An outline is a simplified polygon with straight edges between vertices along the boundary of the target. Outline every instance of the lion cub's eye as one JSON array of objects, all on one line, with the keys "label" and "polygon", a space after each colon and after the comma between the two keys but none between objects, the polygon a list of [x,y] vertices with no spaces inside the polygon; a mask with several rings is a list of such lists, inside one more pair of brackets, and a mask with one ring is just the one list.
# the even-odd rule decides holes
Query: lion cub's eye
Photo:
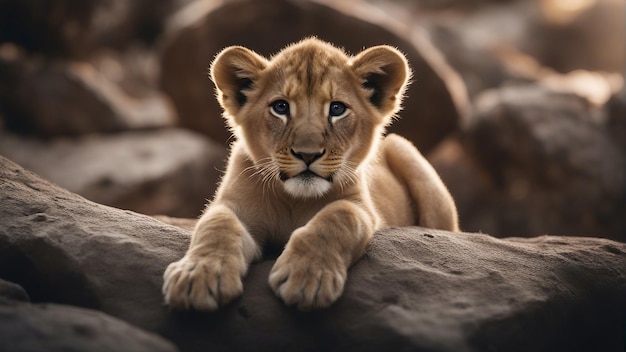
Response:
[{"label": "lion cub's eye", "polygon": [[344,103],[340,102],[331,102],[329,108],[329,118],[330,116],[332,122],[334,122],[346,116],[348,112],[348,109]]},{"label": "lion cub's eye", "polygon": [[283,119],[289,116],[290,111],[290,107],[288,102],[284,100],[280,99],[275,101],[270,104],[270,109],[272,114],[277,117]]}]

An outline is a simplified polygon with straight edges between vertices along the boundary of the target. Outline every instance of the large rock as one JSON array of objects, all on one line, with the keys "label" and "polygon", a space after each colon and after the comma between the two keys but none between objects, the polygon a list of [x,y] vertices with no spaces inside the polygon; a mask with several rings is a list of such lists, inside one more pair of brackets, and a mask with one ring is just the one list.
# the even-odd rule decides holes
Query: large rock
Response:
[{"label": "large rock", "polygon": [[492,236],[499,237],[505,237],[510,234],[529,236],[531,235],[521,231],[512,225],[508,227],[508,223],[503,224],[502,214],[504,210],[498,207],[496,200],[505,196],[497,197],[489,172],[468,155],[467,150],[457,136],[443,140],[428,156],[429,161],[437,172],[453,197],[456,204],[461,228],[466,231],[488,233]]},{"label": "large rock", "polygon": [[216,188],[227,153],[224,147],[208,140],[203,136],[186,130],[165,129],[150,131],[138,131],[107,135],[92,135],[74,139],[58,139],[50,141],[27,139],[0,131],[0,154],[70,190],[96,202],[148,214],[164,214],[181,217],[195,217],[199,215],[207,200],[211,198]]},{"label": "large rock", "polygon": [[170,102],[163,94],[153,91],[140,97],[134,97],[128,94],[114,82],[97,70],[89,62],[77,61],[43,61],[39,58],[28,56],[19,48],[10,44],[0,45],[0,111],[3,115],[7,129],[26,134],[33,134],[45,137],[53,137],[61,135],[81,135],[91,133],[114,132],[131,129],[141,129],[171,126],[175,119],[175,113]]},{"label": "large rock", "polygon": [[120,351],[129,352],[173,352],[177,351],[173,344],[154,334],[143,331],[124,322],[96,311],[54,304],[33,305],[26,303],[20,303],[0,298],[0,351],[7,352],[43,351],[50,352],[79,352],[83,351],[98,352]]},{"label": "large rock", "polygon": [[623,73],[626,59],[626,33],[623,26],[626,21],[626,12],[624,8],[624,2],[620,0],[598,0],[581,2],[573,6],[569,1],[549,1],[535,2],[540,9],[534,13],[540,14],[531,19],[530,29],[521,44],[523,50],[537,57],[543,64],[554,68],[561,72],[567,72],[578,69],[582,69]]},{"label": "large rock", "polygon": [[613,139],[626,151],[626,83],[620,92],[615,93],[607,103],[607,111],[609,120],[608,123],[608,127],[611,132]]},{"label": "large rock", "polygon": [[89,1],[58,0],[54,1],[18,1],[2,0],[0,4],[0,42],[13,42],[25,47],[29,51],[47,54],[51,56],[75,56],[84,55],[85,49],[91,46],[89,31],[90,23],[95,7],[95,2]]},{"label": "large rock", "polygon": [[416,13],[421,18],[420,25],[425,27],[433,43],[443,54],[449,64],[459,73],[467,87],[469,96],[473,99],[483,90],[497,87],[512,79],[519,79],[518,75],[508,69],[505,64],[507,60],[504,54],[513,51],[523,39],[529,28],[529,18],[537,12],[535,2],[529,1],[516,1],[510,2],[495,1],[483,4],[470,11],[462,11],[463,5],[455,4],[452,9],[432,12],[427,15]]},{"label": "large rock", "polygon": [[170,339],[183,351],[211,350],[215,351],[274,350],[375,351],[473,351],[496,350],[516,351],[587,350],[620,351],[624,348],[623,331],[626,297],[626,244],[595,238],[545,237],[501,240],[482,234],[452,233],[420,228],[389,228],[377,234],[364,257],[351,269],[343,297],[330,309],[306,314],[286,307],[271,292],[266,280],[274,260],[266,259],[252,266],[244,282],[245,290],[243,297],[213,314],[171,312],[163,305],[160,291],[163,271],[167,264],[183,256],[189,241],[189,232],[141,215],[93,203],[42,180],[5,159],[0,159],[0,278],[21,284],[35,302],[57,302],[94,308]]},{"label": "large rock", "polygon": [[29,51],[49,57],[61,57],[77,59],[83,59],[102,46],[121,48],[140,41],[148,44],[154,42],[162,30],[165,19],[181,5],[194,0],[164,0],[156,2],[149,0],[89,0],[79,1],[71,0],[21,1],[1,0],[0,5],[0,42],[13,42],[25,48]]},{"label": "large rock", "polygon": [[337,7],[333,8],[329,2],[322,4],[315,1],[282,0],[252,1],[248,0],[228,2],[202,1],[191,4],[173,17],[162,50],[162,67],[161,88],[172,98],[182,125],[203,132],[217,141],[226,142],[229,134],[221,117],[221,110],[215,98],[214,86],[207,77],[207,70],[211,61],[218,52],[230,45],[243,45],[269,57],[287,45],[313,35],[344,48],[349,52],[355,54],[367,47],[383,44],[395,46],[405,53],[413,70],[413,83],[408,89],[400,121],[395,121],[390,130],[399,132],[411,140],[423,151],[427,151],[445,136],[456,129],[458,119],[467,111],[466,93],[462,82],[424,37],[407,29],[401,36],[390,30],[398,25],[364,2],[349,2],[347,8],[345,2],[333,2]]},{"label": "large rock", "polygon": [[450,189],[463,189],[473,183],[476,189],[482,187],[479,201],[466,198],[459,201],[461,209],[470,209],[473,215],[467,217],[468,227],[475,231],[482,230],[498,236],[534,236],[547,233],[583,236],[587,235],[602,236],[625,241],[626,221],[623,215],[626,211],[626,152],[613,137],[607,110],[595,107],[582,97],[571,93],[563,93],[537,85],[511,86],[487,92],[478,98],[474,114],[467,120],[462,136],[464,148],[461,152],[472,160],[469,168],[459,161],[463,155],[450,160],[447,164],[462,167],[475,175],[467,178],[473,181],[448,179]]},{"label": "large rock", "polygon": [[14,283],[10,282],[0,279],[0,299],[2,298],[20,301],[28,302],[29,300],[28,294],[26,292],[22,287]]},{"label": "large rock", "polygon": [[[514,80],[520,81],[541,78],[547,72],[538,72],[540,77],[528,77],[529,69],[536,65],[563,73],[579,70],[609,72],[623,75],[626,49],[626,36],[623,27],[625,20],[624,3],[620,0],[595,0],[574,2],[568,1],[486,1],[478,6],[477,1],[457,2],[453,1],[433,2],[434,6],[424,6],[417,1],[410,2],[412,6],[417,8],[411,16],[403,16],[410,5],[396,6],[396,17],[426,28],[433,42],[443,53],[447,61],[463,78],[472,99],[486,89],[495,88]],[[587,87],[598,88],[588,82]]]}]

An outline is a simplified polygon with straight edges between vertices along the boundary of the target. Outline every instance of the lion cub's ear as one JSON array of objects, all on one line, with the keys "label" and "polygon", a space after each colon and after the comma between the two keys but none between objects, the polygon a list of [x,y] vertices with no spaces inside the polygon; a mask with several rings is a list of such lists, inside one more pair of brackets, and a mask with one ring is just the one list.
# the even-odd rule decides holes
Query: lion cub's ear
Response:
[{"label": "lion cub's ear", "polygon": [[264,58],[256,53],[246,48],[238,46],[233,46],[225,49],[217,55],[211,66],[210,71],[211,78],[217,87],[218,99],[223,109],[231,116],[236,117],[239,110],[247,101],[247,93],[258,78],[261,71],[268,65],[268,61]]},{"label": "lion cub's ear", "polygon": [[407,83],[410,76],[410,70],[404,55],[397,50],[389,46],[376,46],[365,50],[356,56],[351,60],[353,69],[356,74],[361,80],[362,85],[368,95],[369,100],[380,112],[386,116],[394,114],[399,110],[400,106]]}]

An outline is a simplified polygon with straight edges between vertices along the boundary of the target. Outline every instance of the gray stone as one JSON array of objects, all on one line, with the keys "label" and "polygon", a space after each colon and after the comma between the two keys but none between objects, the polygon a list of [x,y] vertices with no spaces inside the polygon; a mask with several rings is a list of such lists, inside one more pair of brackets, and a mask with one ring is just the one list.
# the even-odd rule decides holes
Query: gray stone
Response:
[{"label": "gray stone", "polygon": [[614,94],[608,102],[606,108],[609,121],[608,122],[608,127],[611,132],[612,138],[620,145],[623,150],[626,150],[626,87],[623,87],[622,90]]},{"label": "gray stone", "polygon": [[[484,188],[480,200],[468,206],[483,214],[468,217],[468,227],[474,231],[481,230],[500,237],[513,235],[526,237],[549,233],[583,236],[602,236],[626,242],[626,219],[623,215],[626,210],[626,154],[619,142],[612,138],[614,128],[604,109],[592,105],[585,99],[573,93],[563,93],[533,84],[527,84],[488,91],[478,97],[474,114],[464,124],[462,136],[463,150],[460,158],[467,157],[476,168],[468,183]],[[466,181],[457,179],[447,183],[451,189],[468,187]],[[452,160],[451,165],[462,164]]]},{"label": "gray stone", "polygon": [[567,72],[579,69],[614,72],[623,74],[626,57],[626,32],[623,27],[626,20],[626,13],[623,2],[618,0],[599,0],[582,4],[577,7],[569,8],[567,3],[557,3],[537,2],[540,11],[535,12],[538,16],[533,17],[529,30],[520,46],[523,51],[529,53],[538,59],[544,65],[555,68],[560,72]]},{"label": "gray stone", "polygon": [[267,258],[253,265],[244,281],[244,296],[215,313],[172,312],[163,306],[161,294],[162,274],[166,266],[183,255],[189,243],[189,232],[141,215],[93,203],[49,183],[4,159],[0,159],[0,278],[21,284],[35,302],[56,302],[94,308],[170,339],[183,351],[263,351],[288,350],[311,351],[483,351],[487,350],[532,351],[623,351],[623,330],[626,314],[626,245],[605,239],[546,236],[529,239],[497,239],[484,234],[452,233],[414,227],[385,229],[376,234],[364,257],[350,270],[344,294],[336,304],[327,310],[305,313],[286,307],[273,294],[266,281],[274,260]]},{"label": "gray stone", "polygon": [[64,61],[56,60],[44,61],[40,58],[29,56],[12,44],[2,44],[0,48],[0,104],[7,129],[21,133],[45,137],[72,136],[94,133],[116,132],[129,129],[141,129],[172,126],[176,117],[171,103],[163,94],[153,91],[138,97],[129,95],[108,77],[96,70],[91,63],[80,61]]},{"label": "gray stone", "polygon": [[43,304],[33,305],[26,303],[20,303],[0,298],[0,350],[4,352],[108,352],[112,351],[129,352],[171,352],[178,351],[172,343],[154,334],[143,331],[124,322],[97,311],[68,306],[53,304]]},{"label": "gray stone", "polygon": [[60,58],[84,59],[103,46],[122,48],[138,42],[153,44],[162,31],[166,18],[179,7],[193,0],[164,0],[156,2],[149,0],[130,0],[120,1],[98,0],[87,0],[78,2],[71,0],[52,0],[48,1],[0,1],[0,42],[12,42],[24,47],[30,52],[49,57]]},{"label": "gray stone", "polygon": [[148,214],[163,214],[182,217],[195,217],[199,215],[206,202],[213,194],[226,158],[226,149],[196,133],[180,129],[165,129],[161,130],[127,132],[109,135],[92,135],[74,139],[57,139],[50,141],[27,139],[0,131],[0,154],[52,181],[95,202]]},{"label": "gray stone", "polygon": [[[429,6],[412,0],[396,7],[396,16],[415,26],[425,27],[433,42],[443,53],[447,61],[463,78],[470,96],[474,98],[484,90],[498,87],[516,81],[542,80],[552,69],[564,74],[584,70],[624,75],[626,33],[623,29],[625,20],[624,3],[619,0],[596,0],[574,3],[566,1],[485,1],[481,3],[474,1],[435,1]],[[408,16],[404,15],[412,6],[414,12]],[[597,85],[585,84],[597,90]],[[377,1],[383,6],[388,1]]]},{"label": "gray stone", "polygon": [[10,42],[17,43],[32,52],[43,53],[54,57],[59,56],[71,56],[75,57],[85,55],[86,49],[92,47],[89,28],[91,17],[95,7],[95,1],[83,1],[76,3],[70,0],[55,0],[57,1],[31,2],[0,1],[0,42]]}]

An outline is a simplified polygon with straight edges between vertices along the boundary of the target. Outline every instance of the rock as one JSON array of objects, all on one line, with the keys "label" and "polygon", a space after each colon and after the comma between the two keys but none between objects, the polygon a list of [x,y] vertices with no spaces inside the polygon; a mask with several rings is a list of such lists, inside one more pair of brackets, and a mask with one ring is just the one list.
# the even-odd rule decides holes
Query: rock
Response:
[{"label": "rock", "polygon": [[[143,99],[147,97],[166,96],[157,91],[158,80],[160,67],[158,55],[154,49],[139,45],[134,45],[127,48],[123,51],[119,51],[102,48],[91,56],[89,62],[98,73],[114,84],[131,97],[137,99]],[[175,118],[175,113],[171,110],[172,116],[172,121],[167,121],[169,125]],[[165,98],[172,110],[173,108],[168,98]]]},{"label": "rock", "polygon": [[95,2],[91,1],[76,2],[71,0],[61,0],[38,2],[12,1],[0,1],[0,42],[12,42],[24,47],[30,52],[45,53],[51,56],[71,56],[76,57],[83,56],[91,44],[89,28],[92,14],[95,9]]},{"label": "rock", "polygon": [[471,11],[462,11],[463,4],[455,4],[454,8],[427,14],[415,13],[422,20],[418,23],[425,28],[433,43],[443,54],[449,64],[459,73],[467,87],[469,96],[473,99],[484,90],[498,87],[507,81],[524,79],[507,68],[506,63],[507,59],[506,55],[521,43],[528,30],[530,18],[536,11],[534,2],[521,1],[507,2],[495,2],[476,7]]},{"label": "rock", "polygon": [[216,141],[225,143],[230,136],[221,117],[222,112],[215,98],[214,86],[207,77],[207,70],[211,61],[218,52],[230,45],[243,45],[269,57],[287,45],[313,35],[344,48],[353,55],[368,47],[381,44],[394,45],[406,54],[413,71],[413,83],[408,90],[400,120],[394,122],[390,130],[398,132],[410,139],[423,151],[429,150],[445,136],[457,129],[457,122],[467,110],[466,95],[463,84],[434,47],[417,32],[404,31],[406,38],[390,30],[398,24],[364,2],[332,2],[319,3],[315,1],[271,0],[261,2],[246,0],[220,3],[211,1],[196,2],[183,9],[173,17],[165,37],[162,52],[161,88],[172,98],[182,125],[206,134]]},{"label": "rock", "polygon": [[83,351],[98,352],[120,351],[135,352],[160,352],[178,351],[171,343],[152,333],[148,333],[119,320],[96,311],[54,304],[34,305],[12,301],[0,298],[0,350],[4,352],[40,351],[53,352]]},{"label": "rock", "polygon": [[614,94],[608,102],[606,108],[609,121],[608,123],[608,127],[612,134],[612,138],[622,147],[622,151],[626,149],[626,86],[621,91]]},{"label": "rock", "polygon": [[[520,72],[519,67],[536,65],[563,73],[581,70],[613,73],[623,76],[626,38],[623,29],[624,17],[623,2],[619,0],[580,1],[574,4],[566,0],[548,1],[495,1],[477,6],[475,2],[467,1],[462,4],[448,1],[435,3],[442,6],[422,6],[404,21],[426,28],[433,43],[441,50],[449,64],[460,74],[467,87],[470,97],[474,98],[483,91],[516,81],[534,81],[541,77],[528,77],[528,72]],[[402,12],[406,12],[403,5],[395,16],[402,19]],[[547,72],[540,72],[541,76],[545,76]],[[589,83],[588,87],[597,88]]]},{"label": "rock", "polygon": [[18,2],[17,1],[0,1],[0,42],[12,42],[27,49],[29,52],[57,58],[84,59],[91,55],[98,48],[104,46],[121,49],[139,41],[151,45],[161,33],[166,18],[179,7],[193,0],[166,0],[155,2],[148,0],[131,0],[121,1],[99,0],[87,0],[78,2],[70,0],[59,0]]},{"label": "rock", "polygon": [[191,131],[172,129],[128,132],[111,135],[92,135],[76,139],[58,139],[51,141],[43,141],[28,139],[0,131],[0,154],[58,184],[95,202],[148,214],[163,214],[182,217],[195,217],[199,215],[207,200],[211,198],[216,188],[226,156],[226,149]]},{"label": "rock", "polygon": [[578,69],[614,72],[623,74],[626,60],[626,33],[623,26],[626,21],[626,13],[624,9],[624,2],[620,0],[599,0],[581,2],[573,6],[568,1],[551,1],[537,2],[539,16],[534,17],[524,42],[520,43],[523,50],[538,58],[542,64],[554,68],[560,72],[567,72]]},{"label": "rock", "polygon": [[0,299],[5,298],[13,300],[22,301],[28,302],[29,300],[28,294],[26,292],[20,285],[0,279]]},{"label": "rock", "polygon": [[509,233],[516,233],[517,228],[509,228],[502,224],[500,214],[503,210],[498,208],[494,199],[498,199],[489,173],[474,160],[469,155],[458,136],[454,136],[443,141],[428,155],[428,159],[439,175],[455,200],[461,227],[464,231],[488,233],[496,237],[505,237]]},{"label": "rock", "polygon": [[606,112],[589,104],[585,99],[570,93],[562,93],[536,85],[506,87],[484,93],[478,98],[473,116],[467,120],[463,133],[463,141],[467,154],[480,169],[479,175],[487,176],[487,193],[483,197],[483,210],[490,218],[490,223],[470,230],[484,230],[499,236],[533,236],[546,233],[604,236],[623,241],[626,225],[623,215],[626,210],[626,153],[612,137]]},{"label": "rock", "polygon": [[99,72],[88,62],[76,61],[43,61],[27,56],[16,47],[10,44],[0,45],[0,100],[7,129],[25,134],[33,134],[45,137],[52,137],[64,135],[81,135],[91,133],[114,132],[130,129],[142,129],[169,126],[173,124],[175,113],[164,95],[155,92],[139,98],[129,96],[113,82]]},{"label": "rock", "polygon": [[546,236],[530,239],[513,238],[502,240],[482,234],[444,232],[414,227],[385,229],[376,235],[366,254],[350,271],[343,297],[329,309],[305,314],[285,307],[269,288],[267,278],[274,261],[269,257],[252,266],[245,280],[243,297],[213,314],[172,312],[163,306],[161,294],[162,274],[166,266],[183,255],[189,243],[189,232],[141,215],[93,203],[49,183],[5,159],[0,159],[0,278],[21,284],[35,302],[56,302],[93,308],[170,339],[183,351],[211,350],[215,351],[274,350],[375,351],[473,351],[496,350],[516,351],[587,350],[621,351],[624,347],[622,326],[626,312],[626,245],[605,239]]},{"label": "rock", "polygon": [[149,0],[131,0],[110,2],[105,0],[88,0],[96,4],[96,6],[90,26],[91,33],[95,46],[103,46],[124,49],[133,44],[139,42],[149,45],[154,44],[162,33],[167,18],[185,4],[194,0],[164,0],[157,2]]},{"label": "rock", "polygon": [[164,223],[178,227],[188,230],[193,230],[196,224],[198,219],[183,218],[173,217],[162,215],[156,214],[158,215],[152,215],[152,217]]}]

